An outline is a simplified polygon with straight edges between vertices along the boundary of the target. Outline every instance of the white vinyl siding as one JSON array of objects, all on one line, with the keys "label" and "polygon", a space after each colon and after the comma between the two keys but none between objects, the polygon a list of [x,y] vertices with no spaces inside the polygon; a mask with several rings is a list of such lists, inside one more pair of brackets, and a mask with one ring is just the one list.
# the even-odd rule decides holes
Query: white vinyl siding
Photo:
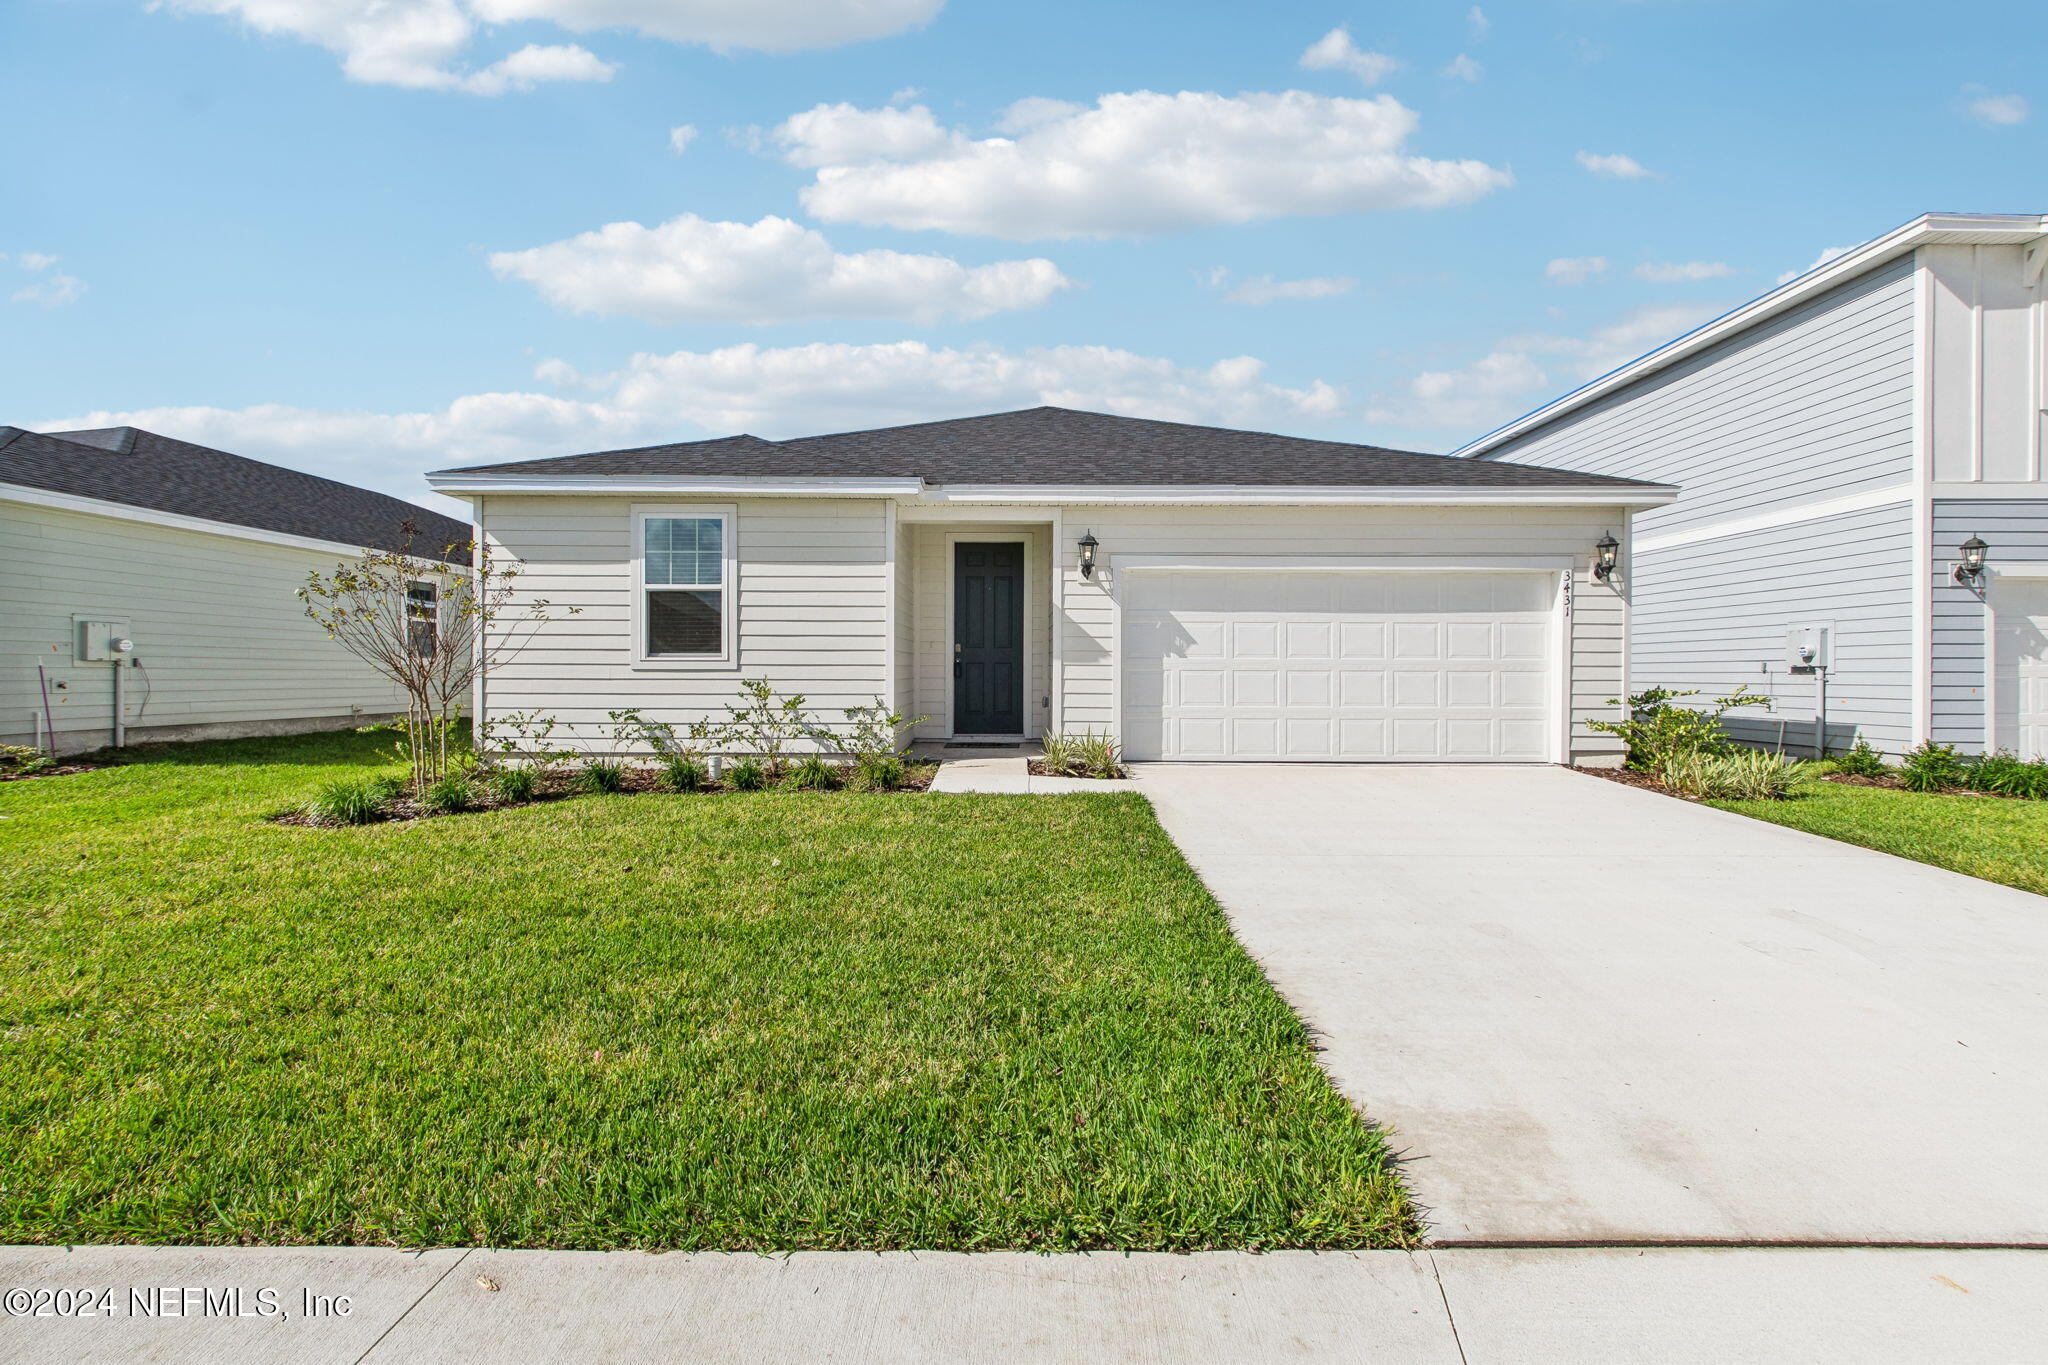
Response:
[{"label": "white vinyl siding", "polygon": [[556,715],[587,753],[610,750],[609,710],[638,707],[650,718],[682,725],[699,718],[722,719],[743,678],[767,678],[780,693],[803,693],[809,710],[822,722],[842,724],[845,707],[870,704],[887,691],[889,655],[895,644],[887,617],[889,576],[886,505],[880,500],[773,498],[739,500],[735,505],[732,605],[738,658],[724,668],[636,669],[632,656],[632,499],[495,494],[487,501],[485,532],[496,553],[520,569],[519,598],[550,600],[556,615],[491,675],[487,704],[492,714],[537,709]]},{"label": "white vinyl siding", "polygon": [[340,555],[0,500],[0,742],[28,742],[41,706],[36,665],[44,665],[50,682],[50,710],[65,748],[95,747],[111,739],[112,676],[108,664],[73,664],[73,616],[124,622],[143,666],[125,673],[126,720],[130,742],[344,726],[387,717],[404,706],[400,689],[357,660],[306,617],[295,593],[310,571],[333,572]]},{"label": "white vinyl siding", "polygon": [[1773,698],[1773,708],[1732,711],[1726,724],[1744,742],[1803,751],[1810,749],[1817,694],[1813,676],[1788,672],[1785,635],[1793,625],[1829,625],[1834,659],[1828,678],[1828,745],[1839,751],[1860,736],[1890,753],[1910,747],[1912,542],[1909,503],[1900,503],[1743,534],[1719,536],[1633,556],[1631,688],[1700,689],[1709,696],[1727,695],[1739,687]]},{"label": "white vinyl siding", "polygon": [[1585,729],[1587,719],[1616,717],[1612,700],[1622,694],[1625,609],[1621,594],[1590,575],[1591,546],[1607,531],[1621,532],[1627,514],[1620,508],[1255,506],[1178,506],[1082,504],[1063,510],[1066,526],[1089,526],[1099,538],[1104,571],[1091,580],[1080,577],[1072,543],[1059,545],[1066,614],[1062,623],[1062,724],[1069,731],[1118,729],[1119,690],[1115,676],[1119,595],[1143,573],[1121,575],[1115,566],[1119,555],[1386,556],[1468,557],[1475,563],[1512,556],[1565,556],[1573,563],[1574,608],[1566,648],[1570,705],[1570,756],[1574,762],[1614,762],[1621,751],[1615,738]]},{"label": "white vinyl siding", "polygon": [[1638,513],[1634,531],[1643,538],[1900,484],[1913,476],[1913,260],[1902,257],[1493,450],[1486,458],[1675,484],[1683,491],[1676,503]]}]

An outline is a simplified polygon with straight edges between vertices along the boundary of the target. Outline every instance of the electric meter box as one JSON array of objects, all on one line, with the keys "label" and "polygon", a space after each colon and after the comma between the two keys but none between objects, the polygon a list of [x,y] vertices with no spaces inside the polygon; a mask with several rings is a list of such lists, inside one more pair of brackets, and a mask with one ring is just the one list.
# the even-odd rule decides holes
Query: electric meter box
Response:
[{"label": "electric meter box", "polygon": [[131,631],[126,621],[74,616],[73,620],[75,636],[74,661],[80,663],[107,662],[116,658],[115,642],[128,637]]},{"label": "electric meter box", "polygon": [[1817,668],[1831,668],[1832,627],[1824,624],[1793,625],[1785,634],[1785,666],[1792,671],[1807,671]]}]

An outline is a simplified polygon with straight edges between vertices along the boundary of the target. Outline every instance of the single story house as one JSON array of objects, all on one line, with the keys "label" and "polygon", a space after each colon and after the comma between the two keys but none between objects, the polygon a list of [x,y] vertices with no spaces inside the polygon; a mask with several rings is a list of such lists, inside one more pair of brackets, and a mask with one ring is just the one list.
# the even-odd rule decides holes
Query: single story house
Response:
[{"label": "single story house", "polygon": [[782,441],[738,437],[439,471],[430,486],[471,503],[483,545],[521,571],[520,588],[559,609],[483,686],[478,715],[540,711],[567,725],[589,753],[608,750],[607,711],[631,707],[673,724],[723,716],[744,678],[765,678],[827,719],[879,697],[922,721],[919,738],[982,742],[1088,730],[1115,733],[1132,759],[1617,763],[1617,741],[1587,728],[1624,689],[1625,600],[1600,562],[1600,545],[1638,510],[1670,503],[1678,490],[1644,481],[1043,407],[992,415]]},{"label": "single story house", "polygon": [[1681,501],[1638,509],[1627,548],[1632,686],[1760,691],[1775,698],[1774,714],[1734,713],[1738,737],[1812,753],[1816,732],[1833,751],[1862,738],[1893,755],[1929,739],[1977,752],[1995,748],[2048,756],[2048,216],[1931,214],[1834,258],[1745,305],[1455,451],[1484,464],[1520,463],[1682,484]]},{"label": "single story house", "polygon": [[[295,592],[311,570],[324,572],[371,549],[411,549],[425,558],[465,562],[470,526],[393,497],[129,427],[41,434],[0,425],[0,741],[72,751],[113,743],[211,738],[349,727],[389,717],[405,705],[396,686],[353,657],[306,616]],[[434,611],[437,585],[422,581],[420,611]]]}]

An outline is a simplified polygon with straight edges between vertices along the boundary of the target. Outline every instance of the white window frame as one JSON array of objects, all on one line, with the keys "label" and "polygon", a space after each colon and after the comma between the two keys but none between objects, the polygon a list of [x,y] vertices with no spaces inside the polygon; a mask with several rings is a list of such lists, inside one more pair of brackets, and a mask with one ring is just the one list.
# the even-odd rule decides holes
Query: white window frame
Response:
[{"label": "white window frame", "polygon": [[[631,504],[631,594],[629,660],[634,669],[692,671],[738,669],[738,573],[736,504]],[[647,652],[647,593],[674,586],[678,590],[691,590],[678,585],[648,585],[645,573],[645,528],[648,520],[665,518],[714,519],[721,521],[722,566],[721,597],[721,651],[716,655],[652,655]]]}]

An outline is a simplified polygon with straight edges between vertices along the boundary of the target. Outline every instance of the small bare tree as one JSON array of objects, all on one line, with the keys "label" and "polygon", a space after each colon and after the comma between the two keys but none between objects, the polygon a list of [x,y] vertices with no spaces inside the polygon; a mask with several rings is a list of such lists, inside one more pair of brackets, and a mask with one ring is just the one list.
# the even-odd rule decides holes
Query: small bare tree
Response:
[{"label": "small bare tree", "polygon": [[[332,573],[311,572],[297,593],[308,616],[355,656],[398,685],[408,698],[400,727],[416,790],[447,773],[462,704],[480,677],[524,647],[540,624],[553,616],[551,604],[540,598],[514,602],[518,567],[496,563],[487,545],[474,542],[444,547],[445,559],[412,553],[418,527],[406,521],[399,551],[367,550],[359,560],[338,564]],[[472,563],[457,563],[466,552]]]}]

